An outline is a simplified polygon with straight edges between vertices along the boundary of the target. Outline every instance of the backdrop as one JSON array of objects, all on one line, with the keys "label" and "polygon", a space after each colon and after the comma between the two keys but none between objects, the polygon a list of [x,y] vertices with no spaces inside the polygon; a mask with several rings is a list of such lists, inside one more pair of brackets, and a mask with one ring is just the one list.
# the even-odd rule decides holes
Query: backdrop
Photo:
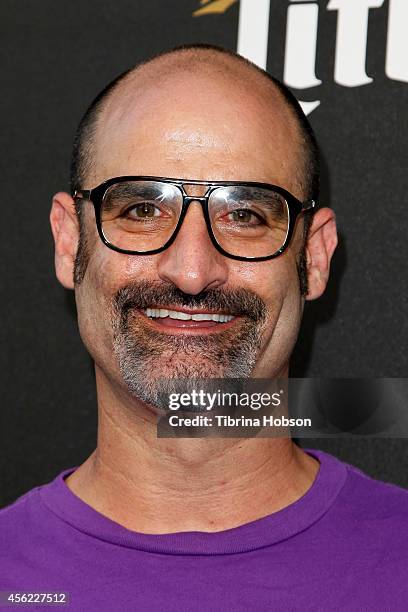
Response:
[{"label": "backdrop", "polygon": [[[54,280],[53,247],[48,218],[52,193],[68,187],[69,156],[75,128],[85,108],[98,91],[117,74],[150,55],[177,44],[199,42],[219,44],[241,52],[291,86],[311,120],[324,154],[322,203],[336,209],[341,242],[334,259],[329,287],[323,299],[307,304],[303,327],[293,360],[292,375],[339,377],[405,377],[407,373],[408,219],[406,213],[407,170],[408,36],[408,3],[404,0],[337,0],[314,2],[277,0],[114,0],[4,0],[0,4],[2,94],[0,100],[2,118],[1,244],[2,323],[0,441],[1,479],[0,506],[8,503],[28,489],[52,479],[61,469],[80,464],[94,448],[96,437],[96,403],[92,365],[78,337],[73,297]],[[307,446],[323,448],[378,478],[408,486],[408,456],[405,440],[357,440],[307,440]]]}]

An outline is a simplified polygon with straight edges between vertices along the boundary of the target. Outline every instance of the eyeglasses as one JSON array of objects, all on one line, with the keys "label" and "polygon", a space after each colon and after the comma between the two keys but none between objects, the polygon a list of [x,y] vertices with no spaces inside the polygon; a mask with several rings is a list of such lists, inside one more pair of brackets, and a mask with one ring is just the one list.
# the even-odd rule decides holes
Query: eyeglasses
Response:
[{"label": "eyeglasses", "polygon": [[[298,215],[315,207],[315,200],[309,200],[303,203],[283,188],[275,185],[255,182],[211,181],[189,180],[147,176],[123,176],[109,179],[91,190],[76,190],[73,195],[75,200],[83,199],[92,202],[94,206],[97,229],[102,242],[108,247],[120,253],[140,255],[150,255],[162,252],[174,242],[191,203],[196,202],[201,204],[209,236],[216,249],[225,256],[238,260],[262,261],[271,259],[283,253],[290,242]],[[203,196],[187,195],[185,186],[203,185],[207,188]]]}]

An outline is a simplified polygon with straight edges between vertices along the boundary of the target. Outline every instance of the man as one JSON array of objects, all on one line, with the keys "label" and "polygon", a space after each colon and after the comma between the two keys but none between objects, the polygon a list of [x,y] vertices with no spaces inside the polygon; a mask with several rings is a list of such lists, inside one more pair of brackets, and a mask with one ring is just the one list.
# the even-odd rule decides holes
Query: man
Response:
[{"label": "man", "polygon": [[156,422],[162,411],[160,396],[176,378],[286,378],[305,302],[317,298],[324,292],[337,239],[334,212],[323,207],[310,214],[317,194],[317,153],[312,131],[290,93],[263,72],[236,55],[213,47],[193,46],[169,51],[128,72],[100,94],[82,121],[75,144],[72,170],[73,194],[56,193],[51,212],[57,277],[64,287],[75,290],[80,334],[95,364],[99,417],[97,448],[81,466],[63,471],[53,482],[29,492],[0,513],[1,553],[0,588],[9,591],[68,593],[71,608],[77,610],[404,610],[407,602],[407,558],[408,494],[400,488],[375,481],[324,452],[300,450],[289,438],[158,438]]}]

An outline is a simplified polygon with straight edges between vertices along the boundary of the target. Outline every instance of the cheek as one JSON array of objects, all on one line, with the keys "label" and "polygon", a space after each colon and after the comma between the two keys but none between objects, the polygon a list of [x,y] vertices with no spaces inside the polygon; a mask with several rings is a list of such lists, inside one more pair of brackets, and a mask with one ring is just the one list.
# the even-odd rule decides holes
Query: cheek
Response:
[{"label": "cheek", "polygon": [[76,298],[78,317],[78,324],[81,337],[90,354],[96,362],[100,364],[102,360],[112,353],[112,333],[111,304],[112,298],[117,291],[132,281],[149,278],[148,271],[154,269],[152,257],[130,256],[116,252],[97,242],[93,245],[86,275],[83,281],[76,289]]},{"label": "cheek", "polygon": [[272,317],[276,319],[282,309],[288,307],[292,307],[299,301],[299,282],[296,264],[296,260],[292,251],[288,250],[281,256],[272,260],[261,262],[247,263],[249,262],[233,262],[230,276],[231,282],[235,285],[248,288],[256,293],[264,302],[268,310],[268,323]]},{"label": "cheek", "polygon": [[102,300],[110,300],[115,293],[122,287],[133,281],[155,279],[155,263],[154,256],[138,256],[119,253],[101,244],[94,251],[89,262],[88,279],[89,286],[95,297]]},{"label": "cheek", "polygon": [[302,299],[300,293],[295,253],[294,249],[290,249],[281,256],[273,260],[243,265],[233,265],[231,277],[236,279],[234,283],[254,291],[264,302],[267,308],[267,316],[263,331],[262,350],[266,376],[278,369],[289,357],[297,338],[302,312]]},{"label": "cheek", "polygon": [[303,303],[299,286],[299,279],[295,259],[289,251],[282,256],[278,272],[271,277],[269,284],[269,298],[267,302],[268,310],[268,320],[265,327],[264,344],[264,356],[270,372],[278,371],[289,359],[297,339],[303,310]]}]

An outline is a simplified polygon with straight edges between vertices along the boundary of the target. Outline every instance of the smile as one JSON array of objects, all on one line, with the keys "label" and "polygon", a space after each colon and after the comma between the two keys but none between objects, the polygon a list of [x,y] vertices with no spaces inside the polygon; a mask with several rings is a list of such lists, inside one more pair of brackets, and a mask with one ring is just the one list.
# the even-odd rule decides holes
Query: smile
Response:
[{"label": "smile", "polygon": [[225,323],[230,321],[236,317],[232,315],[221,313],[207,313],[203,312],[197,313],[190,313],[183,311],[171,310],[159,308],[148,308],[142,311],[148,317],[154,319],[160,319],[169,318],[174,320],[189,321],[213,321],[217,323]]},{"label": "smile", "polygon": [[149,322],[157,330],[173,334],[184,334],[188,333],[194,335],[212,333],[218,330],[223,330],[228,328],[241,318],[228,313],[218,312],[178,310],[167,308],[147,308],[139,311]]}]

